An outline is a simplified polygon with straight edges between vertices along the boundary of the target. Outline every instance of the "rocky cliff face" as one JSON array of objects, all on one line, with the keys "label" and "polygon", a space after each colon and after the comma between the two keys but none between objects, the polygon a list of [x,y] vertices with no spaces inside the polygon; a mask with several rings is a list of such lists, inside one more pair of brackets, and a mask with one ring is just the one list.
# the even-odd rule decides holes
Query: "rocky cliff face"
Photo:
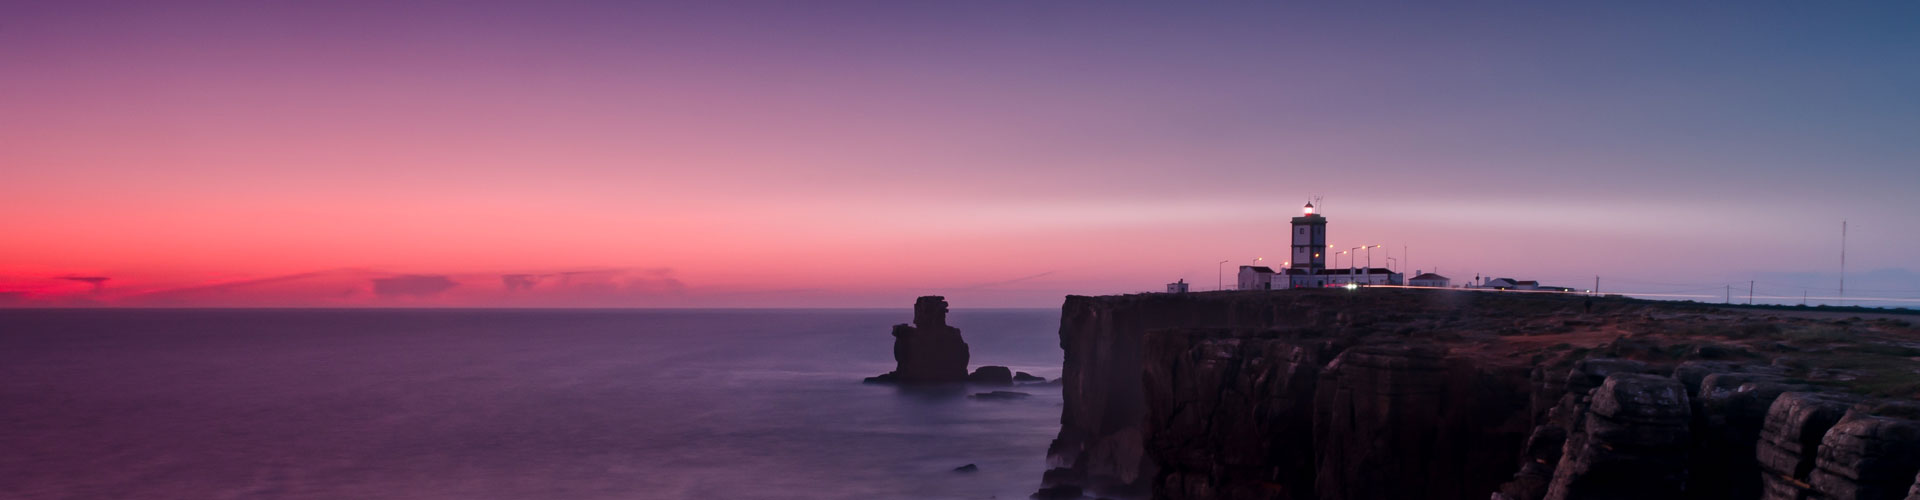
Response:
[{"label": "rocky cliff face", "polygon": [[1514,500],[1624,498],[1907,498],[1920,471],[1920,411],[1911,403],[1890,403],[1920,392],[1920,364],[1901,342],[1920,341],[1920,333],[1900,323],[1849,322],[1846,340],[1830,335],[1798,336],[1824,323],[1630,301],[1381,290],[1069,297],[1061,326],[1066,395],[1061,434],[1051,446],[1046,486],[1112,497],[1259,499],[1493,498]]}]

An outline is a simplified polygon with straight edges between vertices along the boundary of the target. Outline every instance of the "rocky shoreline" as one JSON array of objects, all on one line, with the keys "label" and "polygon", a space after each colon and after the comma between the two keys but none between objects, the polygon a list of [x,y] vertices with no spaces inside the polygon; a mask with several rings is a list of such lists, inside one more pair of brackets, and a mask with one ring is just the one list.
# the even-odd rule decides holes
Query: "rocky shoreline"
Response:
[{"label": "rocky shoreline", "polygon": [[1285,499],[1490,498],[1501,500],[1623,498],[1920,499],[1920,404],[1920,331],[1901,319],[1817,319],[1689,304],[1577,297],[1378,289],[1069,297],[1062,311],[1061,344],[1065,351],[1063,428],[1048,450],[1049,471],[1036,498]]}]

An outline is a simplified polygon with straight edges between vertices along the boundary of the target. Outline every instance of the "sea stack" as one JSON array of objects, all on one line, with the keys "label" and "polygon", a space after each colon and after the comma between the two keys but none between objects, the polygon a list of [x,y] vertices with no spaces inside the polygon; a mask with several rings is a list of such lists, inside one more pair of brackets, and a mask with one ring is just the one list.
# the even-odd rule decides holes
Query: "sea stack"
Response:
[{"label": "sea stack", "polygon": [[915,302],[913,325],[901,324],[893,326],[894,350],[897,366],[895,371],[880,378],[904,384],[936,384],[965,382],[968,376],[969,348],[963,339],[960,330],[946,324],[948,305],[942,296],[922,296]]}]

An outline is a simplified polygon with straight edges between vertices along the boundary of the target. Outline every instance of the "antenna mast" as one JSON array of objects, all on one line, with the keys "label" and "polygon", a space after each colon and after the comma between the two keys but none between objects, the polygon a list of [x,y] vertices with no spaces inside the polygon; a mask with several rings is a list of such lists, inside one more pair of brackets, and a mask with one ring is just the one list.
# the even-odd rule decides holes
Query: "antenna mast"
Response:
[{"label": "antenna mast", "polygon": [[1843,219],[1840,264],[1839,295],[1841,303],[1840,305],[1844,305],[1844,286],[1846,267],[1846,250],[1847,222]]}]

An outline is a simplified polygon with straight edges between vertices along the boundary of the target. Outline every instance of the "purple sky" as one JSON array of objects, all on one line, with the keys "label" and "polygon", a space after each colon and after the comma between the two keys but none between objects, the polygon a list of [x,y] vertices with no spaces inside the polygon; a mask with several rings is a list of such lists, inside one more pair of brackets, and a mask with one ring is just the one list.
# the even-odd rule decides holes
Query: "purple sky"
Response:
[{"label": "purple sky", "polygon": [[1837,284],[1840,220],[1850,221],[1849,295],[1920,299],[1920,22],[1920,2],[1519,2],[1394,6],[1108,2],[72,2],[0,4],[0,166],[8,173],[0,188],[0,305],[164,305],[898,306],[923,293],[947,293],[957,306],[1056,306],[1061,295],[1145,291],[1181,277],[1208,287],[1216,262],[1285,258],[1285,222],[1311,194],[1324,195],[1334,245],[1386,244],[1398,261],[1463,279],[1482,273],[1585,287],[1599,274],[1626,291],[1698,293],[1756,279],[1764,296],[1830,295]]}]

